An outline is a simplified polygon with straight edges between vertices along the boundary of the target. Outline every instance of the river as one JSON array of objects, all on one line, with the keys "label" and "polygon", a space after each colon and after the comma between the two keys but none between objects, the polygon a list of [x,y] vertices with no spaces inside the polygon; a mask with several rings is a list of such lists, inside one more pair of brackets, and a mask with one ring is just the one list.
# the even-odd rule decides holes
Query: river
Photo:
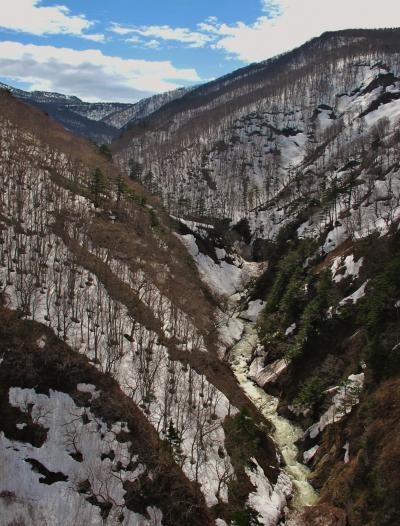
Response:
[{"label": "river", "polygon": [[293,484],[294,492],[293,506],[296,511],[303,507],[314,504],[317,498],[316,492],[308,481],[309,469],[303,464],[297,461],[298,450],[295,443],[302,435],[301,429],[277,413],[278,399],[268,394],[247,376],[249,370],[248,363],[259,341],[254,324],[246,323],[242,337],[231,350],[229,356],[230,365],[242,389],[262,414],[274,427],[273,439],[286,464],[284,469]]}]

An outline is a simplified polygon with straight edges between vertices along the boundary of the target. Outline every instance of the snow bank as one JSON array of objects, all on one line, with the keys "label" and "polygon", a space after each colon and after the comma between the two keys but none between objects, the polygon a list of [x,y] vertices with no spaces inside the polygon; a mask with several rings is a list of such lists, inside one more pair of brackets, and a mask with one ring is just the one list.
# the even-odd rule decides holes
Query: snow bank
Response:
[{"label": "snow bank", "polygon": [[248,499],[248,505],[260,514],[258,519],[263,526],[276,526],[286,505],[287,500],[290,496],[292,492],[292,486],[290,480],[284,472],[280,473],[276,483],[273,487],[269,482],[261,466],[257,463],[256,459],[251,458],[252,467],[244,469],[256,491],[250,493]]},{"label": "snow bank", "polygon": [[245,310],[240,313],[240,317],[246,320],[251,321],[254,323],[257,321],[258,317],[262,310],[265,304],[265,302],[259,299],[258,300],[250,301],[246,310]]},{"label": "snow bank", "polygon": [[[15,496],[9,503],[4,504],[4,499],[0,499],[0,513],[4,525],[21,516],[27,526],[52,526],[56,524],[71,526],[82,524],[93,526],[118,524],[119,517],[123,514],[122,526],[160,526],[163,518],[159,509],[148,509],[153,518],[149,519],[126,508],[124,499],[125,493],[123,486],[124,481],[134,481],[147,470],[144,466],[136,462],[136,458],[130,451],[130,442],[119,442],[115,433],[109,429],[106,423],[91,413],[90,409],[77,406],[69,395],[53,390],[49,390],[49,396],[37,393],[34,389],[23,389],[15,387],[9,389],[9,400],[11,405],[31,414],[32,420],[47,429],[47,438],[41,447],[34,447],[28,442],[24,443],[6,438],[4,433],[0,433],[0,459],[3,475],[0,479],[0,492],[9,492]],[[108,517],[103,520],[100,507],[88,502],[87,498],[93,495],[101,502],[112,504]],[[57,475],[58,481],[43,483],[47,476],[31,468],[34,463]]]},{"label": "snow bank", "polygon": [[245,269],[233,265],[222,260],[217,264],[209,256],[202,253],[197,246],[195,238],[192,234],[187,234],[180,237],[194,260],[201,276],[206,283],[216,292],[221,295],[230,296],[243,288],[245,282],[249,277]]}]

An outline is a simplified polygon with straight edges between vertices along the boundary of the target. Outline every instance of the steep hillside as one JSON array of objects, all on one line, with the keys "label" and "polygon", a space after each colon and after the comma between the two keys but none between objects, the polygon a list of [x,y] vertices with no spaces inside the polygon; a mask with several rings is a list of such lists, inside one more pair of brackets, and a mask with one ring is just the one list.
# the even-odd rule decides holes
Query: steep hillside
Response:
[{"label": "steep hillside", "polygon": [[[83,517],[93,524],[257,526],[397,526],[400,521],[399,493],[400,271],[400,29],[328,33],[285,55],[248,67],[186,93],[159,108],[132,125],[112,144],[114,164],[90,144],[71,135],[36,109],[23,105],[6,92],[0,93],[0,289],[2,304],[0,311],[0,465],[8,466],[1,478],[0,510],[10,523],[20,518],[28,524],[52,524],[60,516],[72,526]],[[79,519],[70,510],[83,509]]]},{"label": "steep hillside", "polygon": [[121,129],[149,116],[152,113],[156,111],[161,107],[166,104],[185,95],[186,93],[190,92],[192,88],[178,88],[178,89],[163,93],[154,95],[150,97],[143,99],[136,103],[128,107],[124,110],[122,109],[108,115],[102,119],[105,123],[116,127],[116,128]]},{"label": "steep hillside", "polygon": [[[378,80],[382,74],[382,89],[388,93],[381,102],[389,102],[396,98],[396,81],[391,75],[397,76],[400,30],[369,30],[326,34],[289,53],[261,64],[253,65],[194,90],[180,99],[164,106],[112,144],[117,159],[127,174],[140,163],[140,170],[133,170],[133,175],[140,178],[152,192],[161,195],[172,213],[185,217],[218,217],[236,221],[248,216],[255,221],[253,211],[279,198],[288,186],[298,188],[301,194],[307,192],[311,177],[303,177],[302,171],[307,172],[313,150],[325,143],[338,150],[343,142],[348,142],[349,122],[363,123],[371,118],[369,112],[357,119],[380,94]],[[266,230],[262,237],[270,237],[269,230],[274,229],[272,222],[266,218],[263,222]],[[317,149],[315,157],[322,158]]]},{"label": "steep hillside", "polygon": [[[114,166],[91,145],[72,136],[40,112],[17,101],[4,91],[0,99],[1,132],[0,269],[2,335],[0,452],[2,465],[11,466],[1,476],[0,507],[10,520],[20,516],[28,524],[53,524],[54,517],[65,517],[63,524],[78,524],[72,509],[80,509],[92,524],[115,524],[117,519],[124,524],[223,524],[262,509],[274,524],[282,517],[293,493],[292,482],[269,434],[273,428],[240,389],[227,364],[220,360],[239,325],[217,306],[223,292],[204,284],[184,244],[195,237],[187,233],[180,237],[171,229],[176,224],[140,186],[123,177]],[[207,269],[235,290],[257,278],[264,266],[246,263],[240,256],[220,250],[218,259],[204,258]],[[165,499],[165,488],[170,487],[169,499]],[[66,488],[71,499],[64,502]]]},{"label": "steep hillside", "polygon": [[17,98],[44,111],[56,121],[60,123],[68,130],[79,136],[91,139],[99,144],[108,143],[113,139],[119,136],[120,130],[130,123],[142,119],[158,109],[163,105],[170,101],[180,97],[190,90],[186,88],[182,88],[168,92],[151,96],[133,104],[100,102],[96,103],[85,102],[74,96],[67,96],[59,93],[35,91],[29,92],[0,83],[0,87],[9,91]]},{"label": "steep hillside", "polygon": [[[312,469],[308,479],[320,495],[316,505],[288,518],[286,524],[304,524],[394,525],[399,524],[398,477],[390,475],[400,464],[397,434],[399,363],[399,304],[400,132],[400,29],[386,30],[352,30],[326,34],[287,54],[240,70],[200,88],[157,111],[112,144],[114,156],[130,179],[142,181],[191,232],[181,232],[204,281],[218,285],[236,306],[231,319],[241,324],[235,343],[225,355],[244,391],[274,426],[273,436],[294,479],[303,506],[310,489],[304,486],[307,475],[296,462],[300,460]],[[267,268],[256,282],[245,286],[215,278],[206,257],[218,261],[219,255],[234,250],[249,261],[265,262]],[[293,430],[282,417],[298,424],[301,429]],[[233,293],[242,290],[241,299]]]},{"label": "steep hillside", "polygon": [[0,452],[2,473],[0,487],[1,524],[47,525],[62,524],[122,524],[126,525],[185,524],[211,524],[211,519],[205,508],[205,504],[197,488],[190,484],[174,461],[169,451],[133,401],[121,391],[120,387],[110,376],[100,372],[84,357],[70,349],[44,325],[22,319],[11,311],[0,308],[0,351],[2,358],[0,373],[1,400],[0,404],[1,422]]}]

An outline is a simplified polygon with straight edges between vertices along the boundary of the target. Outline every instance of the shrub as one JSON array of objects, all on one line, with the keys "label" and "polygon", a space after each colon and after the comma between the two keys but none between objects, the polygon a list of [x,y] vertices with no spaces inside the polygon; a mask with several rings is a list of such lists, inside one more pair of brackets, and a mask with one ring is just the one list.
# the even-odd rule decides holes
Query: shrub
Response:
[{"label": "shrub", "polygon": [[322,400],[323,396],[323,383],[320,378],[315,376],[306,383],[302,385],[297,396],[293,401],[293,405],[301,409],[312,409]]},{"label": "shrub", "polygon": [[252,508],[246,505],[246,508],[242,510],[236,511],[233,516],[232,526],[262,526],[258,519],[258,513]]}]

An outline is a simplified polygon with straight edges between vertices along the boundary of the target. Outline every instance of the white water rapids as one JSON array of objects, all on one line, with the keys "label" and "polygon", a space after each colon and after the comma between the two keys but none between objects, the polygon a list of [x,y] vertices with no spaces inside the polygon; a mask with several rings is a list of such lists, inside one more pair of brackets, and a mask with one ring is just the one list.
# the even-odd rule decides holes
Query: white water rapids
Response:
[{"label": "white water rapids", "polygon": [[258,337],[254,325],[247,323],[242,337],[231,350],[229,356],[230,365],[241,387],[248,397],[273,426],[275,430],[272,436],[286,464],[284,469],[293,484],[294,492],[294,509],[298,510],[305,506],[314,504],[318,495],[308,481],[309,469],[304,465],[297,461],[298,450],[295,443],[302,435],[301,429],[277,414],[278,399],[268,394],[254,382],[248,378],[248,364],[254,350],[258,343]]}]

